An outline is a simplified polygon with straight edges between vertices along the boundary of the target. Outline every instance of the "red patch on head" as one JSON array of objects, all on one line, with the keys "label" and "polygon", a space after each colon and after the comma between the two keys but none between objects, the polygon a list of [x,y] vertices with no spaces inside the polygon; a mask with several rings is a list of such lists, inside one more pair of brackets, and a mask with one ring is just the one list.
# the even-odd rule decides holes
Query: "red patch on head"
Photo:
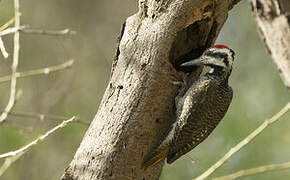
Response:
[{"label": "red patch on head", "polygon": [[225,45],[215,45],[214,48],[221,49],[225,48],[229,49],[229,47]]}]

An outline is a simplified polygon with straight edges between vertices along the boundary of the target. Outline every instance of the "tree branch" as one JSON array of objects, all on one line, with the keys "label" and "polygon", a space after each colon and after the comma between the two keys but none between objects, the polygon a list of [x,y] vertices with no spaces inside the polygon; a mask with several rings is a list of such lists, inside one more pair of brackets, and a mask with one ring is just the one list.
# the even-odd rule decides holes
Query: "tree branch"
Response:
[{"label": "tree branch", "polygon": [[0,31],[2,31],[6,29],[15,22],[15,18],[14,17],[11,19],[3,25],[0,27]]},{"label": "tree branch", "polygon": [[261,38],[262,38],[267,49],[278,69],[285,85],[290,89],[290,24],[289,20],[290,16],[290,12],[289,1],[281,0],[249,0],[251,4],[253,13],[256,17],[257,24],[260,31]]},{"label": "tree branch", "polygon": [[74,35],[77,33],[74,31],[69,29],[57,30],[53,30],[35,29],[29,28],[29,26],[25,25],[27,26],[14,27],[6,29],[2,31],[0,31],[0,37],[3,36],[15,33],[15,32],[19,32],[23,33],[32,34],[46,35],[53,36],[70,35]]},{"label": "tree branch", "polygon": [[[19,58],[20,42],[20,37],[19,32],[15,32],[14,37],[14,44],[13,59],[12,68],[11,66],[12,73],[11,78],[10,95],[8,103],[4,111],[0,116],[0,124],[4,122],[6,119],[8,114],[14,106],[16,93],[17,77],[16,75],[17,71]],[[15,28],[19,28],[20,26],[20,7],[19,0],[14,0],[14,6],[15,24]]]},{"label": "tree branch", "polygon": [[34,34],[47,35],[52,36],[69,35],[75,35],[76,33],[76,32],[69,29],[57,30],[51,30],[35,29],[29,29],[23,28],[25,29],[19,29],[19,31],[25,33],[30,34]]},{"label": "tree branch", "polygon": [[5,158],[6,158],[4,163],[0,168],[0,176],[7,170],[10,165],[14,162],[21,156],[30,149],[34,146],[38,144],[43,141],[53,133],[60,129],[64,127],[75,120],[75,117],[73,117],[69,119],[64,121],[60,124],[48,131],[44,134],[28,144],[19,149],[15,151],[8,152],[3,154],[0,154],[0,159]]},{"label": "tree branch", "polygon": [[[69,68],[73,65],[74,61],[73,59],[71,60],[70,60],[61,64],[53,66],[37,69],[24,72],[18,72],[14,75],[18,78],[23,78],[25,77],[37,75],[44,74],[46,75],[51,73],[54,72],[62,70]],[[12,77],[13,76],[10,75],[6,76],[0,77],[0,83],[6,82],[10,80],[11,80]]]},{"label": "tree branch", "polygon": [[[173,81],[182,81],[181,73],[177,72],[173,65],[179,64],[185,57],[197,58],[205,49],[214,43],[228,15],[228,11],[234,1],[196,0],[164,0],[160,1],[152,0],[139,0],[139,12],[127,19],[121,32],[120,41],[113,63],[112,76],[102,100],[99,109],[70,165],[63,176],[63,180],[86,179],[158,179],[163,163],[145,173],[141,168],[141,164],[145,156],[157,145],[161,138],[165,135],[174,119],[174,98],[177,93],[178,87],[174,86]],[[198,78],[201,69],[196,69],[192,75],[193,81]]]},{"label": "tree branch", "polygon": [[285,162],[287,163],[275,164],[269,165],[257,167],[249,169],[241,170],[232,174],[231,174],[224,176],[212,179],[215,180],[229,180],[236,179],[241,177],[248,176],[260,173],[271,171],[281,170],[285,169],[289,169],[290,167],[290,162]]},{"label": "tree branch", "polygon": [[0,31],[0,37],[3,36],[11,34],[18,32],[22,29],[27,28],[26,26],[22,26],[18,27],[14,27],[8,28],[4,30]]},{"label": "tree branch", "polygon": [[[14,112],[12,111],[8,114],[11,116],[21,117],[26,118],[30,118],[37,119],[41,121],[45,120],[46,119],[54,120],[57,121],[62,120],[67,118],[64,116],[55,115],[47,114],[36,113],[28,112]],[[77,122],[84,125],[88,125],[91,123],[84,121],[83,121],[79,118],[75,117],[75,122]]]},{"label": "tree branch", "polygon": [[6,60],[7,57],[8,59],[9,54],[7,52],[5,48],[4,43],[1,37],[0,38],[0,49],[2,53],[2,54]]},{"label": "tree branch", "polygon": [[[4,43],[0,35],[0,49],[4,57],[4,58],[8,58],[9,55],[6,50],[5,47]],[[14,23],[14,18],[13,18],[0,27],[0,32],[7,28],[12,24]]]},{"label": "tree branch", "polygon": [[237,152],[242,148],[249,143],[257,136],[267,128],[268,126],[277,121],[290,110],[290,104],[289,102],[286,106],[270,119],[267,119],[255,130],[243,140],[234,147],[232,148],[218,161],[202,174],[193,180],[203,180],[213,173],[213,172],[221,166],[226,162]]}]

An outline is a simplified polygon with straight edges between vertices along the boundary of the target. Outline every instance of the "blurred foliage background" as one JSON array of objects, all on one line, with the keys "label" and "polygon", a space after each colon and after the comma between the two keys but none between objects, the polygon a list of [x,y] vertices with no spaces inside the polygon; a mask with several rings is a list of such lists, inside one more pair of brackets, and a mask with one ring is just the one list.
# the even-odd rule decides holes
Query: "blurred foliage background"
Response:
[{"label": "blurred foliage background", "polygon": [[[115,51],[117,38],[122,22],[129,16],[137,12],[137,1],[129,0],[94,1],[58,0],[41,1],[31,0],[29,1],[21,1],[22,24],[29,24],[32,28],[51,29],[61,29],[68,28],[77,31],[77,35],[60,37],[25,34],[21,34],[21,43],[19,71],[24,71],[59,64],[74,57],[76,61],[72,68],[45,76],[45,75],[34,76],[18,80],[18,88],[22,89],[23,94],[12,111],[19,112],[31,112],[67,116],[77,115],[84,121],[89,122],[93,119],[106,86],[109,79],[111,63]],[[266,119],[281,109],[290,99],[290,93],[282,83],[278,71],[264,47],[259,37],[256,26],[247,1],[243,1],[231,11],[228,19],[219,37],[218,42],[229,45],[236,51],[236,58],[230,82],[234,90],[234,97],[233,102],[225,118],[211,136],[188,155],[195,161],[194,163],[185,156],[171,165],[166,165],[160,180],[182,180],[191,179],[204,171]],[[88,126],[77,123],[74,123],[52,136],[19,159],[0,179],[7,180],[48,180],[59,179],[77,149]],[[290,138],[289,123],[290,115],[288,114],[277,123],[273,125],[237,154],[227,163],[210,177],[224,175],[241,169],[276,163],[290,161]],[[35,119],[9,116],[7,123],[0,127],[0,154],[9,151],[14,150],[28,143],[60,122],[48,120],[42,121]],[[9,75],[12,59],[13,35],[2,37],[10,56],[6,61],[0,54],[0,76]],[[13,2],[9,0],[1,0],[0,5],[0,26],[13,17]],[[242,178],[246,180],[255,179],[290,179],[290,170],[283,170]],[[8,100],[10,84],[6,82],[0,84],[0,110],[4,110]]]}]

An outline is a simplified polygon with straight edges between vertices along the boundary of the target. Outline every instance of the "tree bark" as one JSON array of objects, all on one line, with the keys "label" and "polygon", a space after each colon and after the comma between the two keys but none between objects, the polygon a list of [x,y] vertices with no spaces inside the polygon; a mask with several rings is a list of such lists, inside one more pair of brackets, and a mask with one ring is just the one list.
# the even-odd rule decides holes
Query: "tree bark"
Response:
[{"label": "tree bark", "polygon": [[[141,169],[141,164],[145,155],[158,145],[160,139],[166,135],[170,125],[174,120],[174,99],[179,89],[173,82],[182,80],[182,73],[176,71],[175,66],[186,59],[199,57],[205,49],[214,43],[228,15],[228,11],[240,0],[227,0],[223,1],[209,0],[139,0],[139,12],[126,20],[121,31],[120,40],[113,63],[111,78],[96,115],[85,135],[83,140],[72,161],[66,170],[62,178],[63,180],[122,179],[146,180],[157,179],[160,175],[163,163],[145,173]],[[192,74],[193,81],[198,78],[201,69],[195,69]]]},{"label": "tree bark", "polygon": [[260,32],[261,37],[263,40],[267,49],[278,68],[282,79],[285,85],[290,89],[290,4],[289,0],[250,0],[251,6],[252,6],[252,10],[256,17],[257,24]]}]

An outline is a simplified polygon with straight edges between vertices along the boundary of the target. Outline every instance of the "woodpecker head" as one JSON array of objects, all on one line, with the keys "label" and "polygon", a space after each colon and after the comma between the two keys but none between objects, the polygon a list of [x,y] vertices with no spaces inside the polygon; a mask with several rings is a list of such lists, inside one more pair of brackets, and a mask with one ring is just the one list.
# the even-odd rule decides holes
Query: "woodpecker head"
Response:
[{"label": "woodpecker head", "polygon": [[189,61],[185,63],[184,63],[180,65],[184,67],[187,66],[194,66],[203,65],[208,66],[213,69],[208,74],[213,74],[221,76],[224,76],[228,78],[231,73],[235,55],[234,51],[227,46],[223,45],[215,45],[215,46],[206,50],[205,51],[200,58]]}]

